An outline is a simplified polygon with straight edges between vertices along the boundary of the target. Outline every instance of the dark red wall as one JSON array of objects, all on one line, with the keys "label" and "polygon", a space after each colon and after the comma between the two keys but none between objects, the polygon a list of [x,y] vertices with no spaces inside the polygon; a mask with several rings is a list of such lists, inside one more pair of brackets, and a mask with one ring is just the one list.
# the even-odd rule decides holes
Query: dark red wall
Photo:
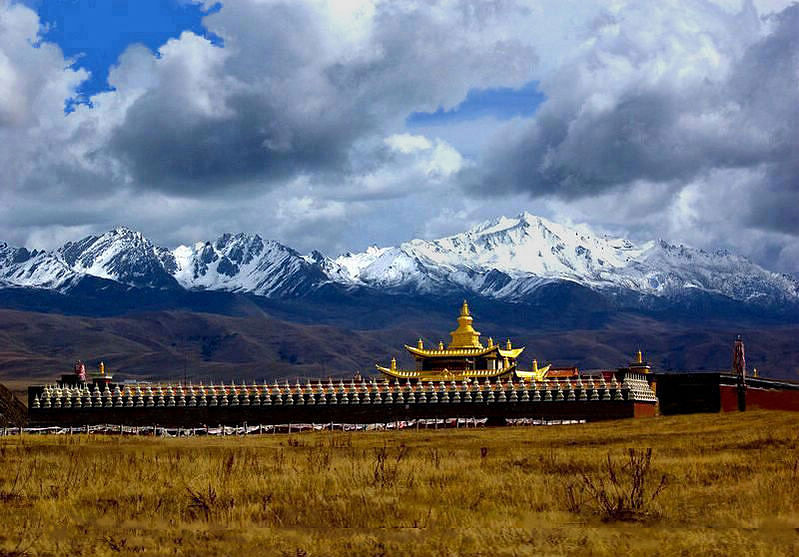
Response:
[{"label": "dark red wall", "polygon": [[[766,389],[747,387],[746,394],[746,409],[749,410],[761,409],[799,411],[799,390],[786,390]],[[737,391],[736,387],[723,385],[721,388],[721,406],[723,412],[738,411],[737,396]]]}]

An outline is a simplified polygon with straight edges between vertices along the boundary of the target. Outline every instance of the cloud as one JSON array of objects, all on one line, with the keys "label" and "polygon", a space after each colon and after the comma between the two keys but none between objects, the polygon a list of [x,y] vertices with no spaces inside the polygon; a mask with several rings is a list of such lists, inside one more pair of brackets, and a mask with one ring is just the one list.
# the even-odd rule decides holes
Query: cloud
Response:
[{"label": "cloud", "polygon": [[46,124],[45,120],[56,108],[60,114],[66,98],[72,97],[78,84],[88,76],[83,70],[64,70],[64,61],[60,50],[57,46],[39,41],[39,21],[35,14],[23,6],[0,0],[0,133],[10,133],[9,128],[22,129]]},{"label": "cloud", "polygon": [[[664,200],[669,214],[687,209],[679,200],[688,190],[704,208],[688,228],[677,231],[687,237],[716,221],[716,214],[736,225],[713,228],[724,233],[754,229],[799,235],[799,43],[799,4],[761,20],[751,4],[745,4],[741,13],[729,13],[707,2],[686,1],[651,4],[630,3],[602,13],[572,58],[539,82],[548,99],[532,119],[516,120],[500,128],[476,164],[463,171],[464,188],[476,195],[525,193],[534,198],[558,199],[571,203],[584,199],[590,204],[605,198],[618,207],[645,184],[654,199]],[[661,208],[640,213],[652,217],[665,210]],[[731,183],[739,189],[732,196]]]},{"label": "cloud", "polygon": [[[797,236],[797,44],[798,9],[775,0],[743,1],[671,0],[654,4],[592,0],[546,0],[539,2],[477,0],[229,1],[202,21],[209,35],[222,38],[217,44],[187,31],[156,49],[130,45],[109,72],[109,88],[66,115],[63,107],[89,75],[43,38],[37,14],[21,5],[0,0],[0,166],[0,240],[46,246],[69,235],[126,223],[169,245],[240,231],[258,232],[303,250],[317,248],[330,253],[462,230],[480,219],[526,210],[648,239],[656,235],[701,246],[728,245],[773,268],[796,270]],[[487,102],[486,91],[518,91],[534,81],[547,100],[526,111],[518,94],[510,112],[476,110],[474,101]],[[407,120],[412,113],[458,114],[456,118],[421,125]]]},{"label": "cloud", "polygon": [[[120,223],[143,227],[146,232],[170,241],[176,230],[196,230],[196,219],[207,220],[206,230],[279,228],[279,215],[268,209],[256,217],[248,208],[267,198],[285,199],[309,194],[324,200],[346,199],[352,204],[359,198],[394,197],[415,187],[429,187],[444,180],[462,161],[452,147],[430,137],[430,152],[407,155],[394,152],[382,139],[402,130],[405,117],[414,111],[457,105],[472,88],[520,85],[530,80],[532,49],[506,34],[505,25],[520,9],[511,3],[445,1],[432,6],[426,2],[231,2],[204,20],[207,29],[222,38],[222,47],[188,31],[166,43],[155,54],[143,46],[131,45],[108,74],[111,89],[91,97],[92,106],[80,105],[69,115],[62,110],[88,75],[65,58],[57,46],[44,42],[37,14],[22,5],[0,0],[0,132],[4,148],[0,155],[6,174],[0,193],[0,233],[6,241],[47,243],[63,236],[65,229],[99,228]],[[165,221],[159,225],[149,216],[158,214]],[[304,237],[283,239],[305,244]]]},{"label": "cloud", "polygon": [[[447,1],[428,11],[421,2],[362,4],[349,11],[311,3],[242,1],[230,4],[204,20],[209,30],[224,40],[224,48],[188,32],[162,46],[152,64],[151,86],[127,108],[123,121],[111,131],[106,154],[125,165],[137,187],[187,195],[214,194],[257,182],[262,189],[276,187],[299,173],[347,173],[353,148],[366,137],[383,134],[412,111],[458,104],[471,88],[499,83],[522,83],[530,74],[532,54],[527,46],[502,36],[497,26],[514,11],[487,3],[474,2],[475,11]],[[117,70],[118,80],[138,67],[123,61]],[[448,33],[447,41],[433,40]]]},{"label": "cloud", "polygon": [[[658,6],[631,4],[616,12],[607,12],[595,20],[593,34],[577,48],[575,58],[541,81],[541,88],[548,98],[533,120],[518,121],[508,128],[509,139],[500,138],[484,157],[485,164],[475,171],[473,187],[478,189],[489,180],[502,189],[528,191],[534,194],[573,197],[588,195],[641,179],[662,182],[689,178],[717,165],[748,165],[769,155],[768,134],[736,126],[749,114],[748,99],[729,90],[742,41],[754,41],[758,27],[755,12],[729,15],[707,3],[690,2],[662,2]],[[683,10],[686,3],[695,9]]]}]

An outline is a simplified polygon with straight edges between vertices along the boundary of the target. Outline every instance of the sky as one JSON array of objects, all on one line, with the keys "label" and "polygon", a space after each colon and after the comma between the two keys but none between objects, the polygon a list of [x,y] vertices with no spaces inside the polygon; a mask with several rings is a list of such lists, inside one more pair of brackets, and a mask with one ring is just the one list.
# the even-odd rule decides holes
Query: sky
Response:
[{"label": "sky", "polygon": [[596,231],[642,241],[661,238],[706,249],[729,248],[774,271],[799,273],[799,5],[784,0],[393,0],[29,0],[0,2],[0,242],[45,249],[120,225],[133,227],[164,247],[212,239],[225,232],[256,232],[305,252],[317,249],[328,255],[461,232],[483,220],[528,211],[565,224],[585,224]]}]

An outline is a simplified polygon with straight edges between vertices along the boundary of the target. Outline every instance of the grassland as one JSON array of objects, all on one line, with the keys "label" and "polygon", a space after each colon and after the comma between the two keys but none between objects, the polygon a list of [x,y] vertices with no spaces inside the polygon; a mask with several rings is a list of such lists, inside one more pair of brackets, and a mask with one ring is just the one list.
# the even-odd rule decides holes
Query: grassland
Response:
[{"label": "grassland", "polygon": [[[167,439],[91,436],[0,437],[0,555],[117,555],[121,554],[320,555],[641,555],[767,555],[799,553],[799,422],[798,414],[753,412],[744,414],[687,416],[571,426],[362,433],[316,433],[243,437]],[[628,449],[633,448],[637,466],[630,466]],[[649,469],[645,468],[647,448],[653,449]]]}]

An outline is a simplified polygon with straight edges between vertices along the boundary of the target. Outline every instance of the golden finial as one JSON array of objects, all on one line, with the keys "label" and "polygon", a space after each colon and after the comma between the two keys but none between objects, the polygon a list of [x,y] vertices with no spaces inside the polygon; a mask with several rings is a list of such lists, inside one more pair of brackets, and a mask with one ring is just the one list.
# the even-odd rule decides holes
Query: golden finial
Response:
[{"label": "golden finial", "polygon": [[511,350],[512,348],[512,344],[510,339],[508,337],[506,344],[506,348],[507,350]]},{"label": "golden finial", "polygon": [[494,345],[493,338],[491,337],[489,337],[488,342],[488,347],[493,347]]},{"label": "golden finial", "polygon": [[470,314],[468,303],[464,300],[458,319],[457,317],[458,326],[455,330],[450,332],[451,340],[448,348],[483,348],[479,341],[480,333],[472,327],[473,318]]},{"label": "golden finial", "polygon": [[392,357],[390,365],[390,369],[393,371],[396,371],[397,367],[397,365],[396,358]]},{"label": "golden finial", "polygon": [[444,350],[444,348],[443,341],[439,341],[438,348],[438,350]]},{"label": "golden finial", "polygon": [[643,357],[642,352],[639,348],[637,351],[636,358],[636,363],[641,364],[643,363]]},{"label": "golden finial", "polygon": [[758,378],[759,377],[759,373],[757,367],[753,368],[753,376],[754,378]]},{"label": "golden finial", "polygon": [[99,364],[99,371],[100,375],[104,375],[105,373],[104,366],[104,362],[101,361]]},{"label": "golden finial", "polygon": [[420,337],[418,340],[417,344],[417,348],[421,350],[424,348],[423,341],[424,340]]},{"label": "golden finial", "polygon": [[538,366],[537,359],[533,359],[532,364],[532,371],[536,373],[538,372]]}]

